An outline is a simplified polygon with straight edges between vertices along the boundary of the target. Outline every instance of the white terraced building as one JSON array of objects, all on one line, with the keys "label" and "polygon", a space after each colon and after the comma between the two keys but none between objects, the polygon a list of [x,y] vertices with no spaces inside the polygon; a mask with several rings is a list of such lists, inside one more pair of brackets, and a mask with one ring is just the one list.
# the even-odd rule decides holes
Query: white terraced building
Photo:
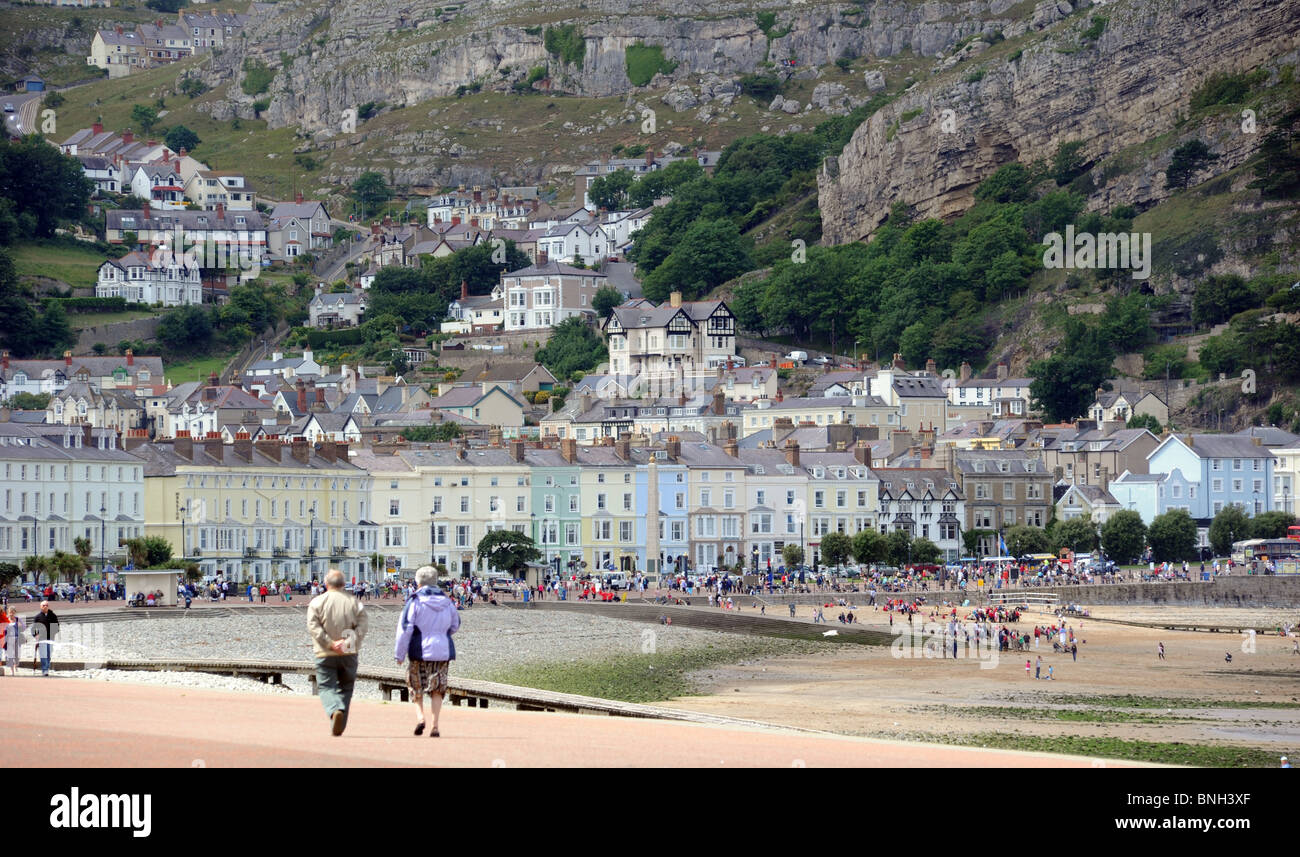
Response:
[{"label": "white terraced building", "polygon": [[202,304],[202,285],[199,268],[184,257],[160,249],[150,256],[138,251],[133,251],[120,259],[108,260],[99,267],[96,297],[124,297],[128,302],[172,306]]}]

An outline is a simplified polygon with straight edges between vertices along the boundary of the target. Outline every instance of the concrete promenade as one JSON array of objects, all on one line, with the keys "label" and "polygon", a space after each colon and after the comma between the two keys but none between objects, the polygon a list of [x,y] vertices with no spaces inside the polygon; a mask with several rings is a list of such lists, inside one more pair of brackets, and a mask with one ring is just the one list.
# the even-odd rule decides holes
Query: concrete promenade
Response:
[{"label": "concrete promenade", "polygon": [[[439,739],[413,736],[412,706],[355,700],[346,734],[335,739],[317,699],[250,694],[62,678],[18,677],[0,678],[0,765],[7,767],[356,767],[395,766],[532,767],[1094,767],[1092,760],[1076,757],[882,741],[754,727],[722,726],[628,718],[444,707]],[[1105,768],[1138,766],[1107,761]]]}]

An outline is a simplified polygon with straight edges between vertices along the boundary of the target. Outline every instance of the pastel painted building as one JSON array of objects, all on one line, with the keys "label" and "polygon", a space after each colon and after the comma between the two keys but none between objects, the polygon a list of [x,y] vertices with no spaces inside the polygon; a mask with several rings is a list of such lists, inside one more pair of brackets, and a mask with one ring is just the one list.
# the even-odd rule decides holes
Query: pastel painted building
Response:
[{"label": "pastel painted building", "polygon": [[1273,509],[1273,480],[1274,456],[1271,450],[1262,446],[1259,439],[1232,435],[1168,435],[1148,457],[1149,472],[1167,475],[1164,494],[1158,498],[1158,514],[1173,508],[1186,509],[1193,518],[1206,523],[1228,505],[1239,505],[1250,517]]}]

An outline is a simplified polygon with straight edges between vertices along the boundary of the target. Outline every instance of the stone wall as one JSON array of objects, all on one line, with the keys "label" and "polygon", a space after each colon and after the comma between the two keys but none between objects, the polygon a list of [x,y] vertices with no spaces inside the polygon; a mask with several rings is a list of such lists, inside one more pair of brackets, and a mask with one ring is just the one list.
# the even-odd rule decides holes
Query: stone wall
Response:
[{"label": "stone wall", "polygon": [[153,316],[129,321],[107,323],[82,329],[79,333],[75,353],[80,354],[90,354],[95,343],[103,343],[112,351],[121,340],[154,340],[162,316]]}]

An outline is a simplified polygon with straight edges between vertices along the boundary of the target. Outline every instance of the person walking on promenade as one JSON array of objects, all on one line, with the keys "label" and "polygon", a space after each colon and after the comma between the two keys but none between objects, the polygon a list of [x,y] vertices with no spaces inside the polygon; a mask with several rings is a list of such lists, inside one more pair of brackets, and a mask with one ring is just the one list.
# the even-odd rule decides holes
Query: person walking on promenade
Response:
[{"label": "person walking on promenade", "polygon": [[344,591],[345,579],[341,570],[331,569],[325,576],[326,591],[312,600],[308,608],[307,623],[314,647],[317,682],[322,703],[331,722],[333,735],[340,736],[346,727],[348,712],[356,678],[359,650],[368,626],[368,618],[361,601]]},{"label": "person walking on promenade", "polygon": [[1040,654],[1037,658],[1035,667],[1034,676],[1035,680],[1040,679],[1041,668],[1042,664],[1042,659]]},{"label": "person walking on promenade", "polygon": [[27,625],[11,605],[7,610],[8,624],[6,628],[7,632],[4,645],[4,663],[9,667],[10,675],[16,676],[19,657],[22,644],[23,634]]},{"label": "person walking on promenade", "polygon": [[1163,642],[1158,642],[1158,659],[1163,661],[1165,658],[1165,650]]},{"label": "person walking on promenade", "polygon": [[399,666],[407,659],[407,685],[418,713],[418,721],[413,734],[420,736],[425,728],[423,696],[429,693],[432,718],[431,737],[440,737],[439,718],[443,700],[448,688],[449,662],[456,657],[453,636],[461,624],[456,606],[437,585],[436,568],[426,565],[416,571],[416,581],[420,587],[405,606],[397,628],[394,656]]},{"label": "person walking on promenade", "polygon": [[1072,642],[1070,646],[1070,651],[1072,655],[1072,661],[1077,663],[1077,652],[1078,650],[1077,643]]},{"label": "person walking on promenade", "polygon": [[32,629],[37,641],[37,652],[43,676],[48,676],[49,672],[52,650],[52,641],[58,636],[58,620],[56,615],[49,607],[48,601],[42,601],[40,605],[41,611],[31,620]]}]

